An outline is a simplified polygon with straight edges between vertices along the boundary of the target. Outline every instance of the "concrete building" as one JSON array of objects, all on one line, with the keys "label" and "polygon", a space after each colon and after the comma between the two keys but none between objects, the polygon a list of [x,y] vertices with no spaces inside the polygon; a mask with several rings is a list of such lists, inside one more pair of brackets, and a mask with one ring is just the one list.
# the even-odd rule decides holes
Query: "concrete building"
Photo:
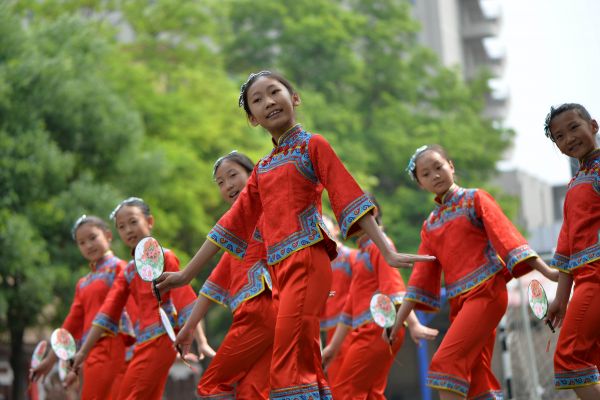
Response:
[{"label": "concrete building", "polygon": [[509,98],[507,88],[502,82],[502,77],[504,62],[504,53],[501,45],[497,40],[501,26],[501,10],[499,2],[491,0],[412,0],[413,6],[413,16],[421,22],[422,28],[419,36],[421,43],[436,52],[444,65],[450,67],[459,66],[466,80],[473,78],[485,67],[494,77],[489,82],[492,92],[487,98],[486,116],[496,120],[501,120],[505,117]]}]

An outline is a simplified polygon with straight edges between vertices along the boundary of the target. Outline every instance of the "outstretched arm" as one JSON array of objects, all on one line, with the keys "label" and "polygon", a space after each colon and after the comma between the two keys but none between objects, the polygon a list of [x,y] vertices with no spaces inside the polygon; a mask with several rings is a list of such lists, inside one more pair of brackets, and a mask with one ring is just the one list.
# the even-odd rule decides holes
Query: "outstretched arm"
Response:
[{"label": "outstretched arm", "polygon": [[434,340],[437,336],[439,332],[437,329],[433,329],[428,327],[421,324],[413,309],[410,313],[407,319],[406,319],[411,338],[418,346],[421,339],[430,340]]},{"label": "outstretched arm", "polygon": [[171,289],[183,286],[189,283],[201,270],[212,257],[221,249],[209,240],[206,240],[201,247],[183,270],[179,272],[165,272],[156,280],[157,284],[156,286],[160,293],[162,294]]},{"label": "outstretched arm", "polygon": [[573,278],[572,275],[560,271],[559,275],[555,298],[549,306],[548,313],[546,320],[550,321],[555,329],[557,329],[561,327],[565,316],[573,282]]},{"label": "outstretched arm", "polygon": [[525,261],[530,267],[538,271],[547,278],[555,282],[557,282],[559,278],[559,271],[550,267],[539,257],[535,257],[525,260]]},{"label": "outstretched arm", "polygon": [[392,343],[397,337],[398,331],[403,324],[406,319],[407,319],[412,312],[413,316],[414,314],[413,310],[415,306],[415,303],[410,301],[403,301],[398,310],[396,316],[396,320],[391,332],[390,336],[392,339]]},{"label": "outstretched arm", "polygon": [[430,261],[435,260],[435,257],[427,255],[417,255],[398,253],[391,247],[381,229],[377,224],[372,214],[366,214],[357,221],[360,227],[378,248],[388,264],[393,267],[411,268],[416,261]]},{"label": "outstretched arm", "polygon": [[[210,306],[211,301],[205,297],[201,295],[197,299],[190,315],[186,322],[177,335],[174,345],[177,346],[181,346],[183,356],[189,353],[195,335],[198,335],[197,329],[200,322],[205,316]],[[203,330],[201,337],[197,336],[199,348],[203,337],[203,344],[207,342]],[[202,352],[202,349],[198,349]]]}]

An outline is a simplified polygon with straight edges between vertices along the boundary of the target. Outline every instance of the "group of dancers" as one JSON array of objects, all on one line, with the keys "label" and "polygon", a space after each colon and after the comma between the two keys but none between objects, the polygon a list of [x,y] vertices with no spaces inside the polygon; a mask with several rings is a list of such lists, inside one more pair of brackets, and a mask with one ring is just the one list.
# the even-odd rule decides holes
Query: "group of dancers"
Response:
[{"label": "group of dancers", "polygon": [[[490,369],[497,326],[507,308],[507,282],[535,269],[558,284],[556,296],[549,308],[548,319],[561,330],[554,359],[556,389],[573,389],[581,399],[600,399],[600,297],[594,295],[600,287],[600,154],[595,138],[599,126],[582,105],[568,103],[552,109],[546,120],[545,133],[563,153],[580,161],[580,169],[570,182],[564,206],[564,222],[551,268],[533,251],[490,194],[481,189],[464,189],[455,183],[453,161],[439,145],[420,146],[408,162],[407,172],[419,187],[436,195],[434,209],[423,223],[418,255],[398,253],[382,228],[382,209],[371,194],[364,193],[323,136],[306,131],[296,120],[295,109],[302,100],[289,81],[277,73],[263,71],[251,75],[241,88],[239,102],[252,126],[261,126],[272,135],[273,150],[256,164],[237,150],[216,160],[213,176],[223,198],[231,206],[210,231],[205,242],[182,271],[175,253],[165,249],[165,271],[156,281],[163,308],[178,331],[175,343],[171,343],[159,318],[158,305],[150,283],[137,276],[134,263],[120,260],[110,251],[111,229],[100,217],[84,216],[75,222],[72,235],[92,270],[78,282],[73,303],[63,325],[81,344],[65,382],[67,386],[81,380],[82,399],[160,399],[178,346],[186,358],[195,338],[200,356],[214,357],[197,385],[199,399],[383,399],[389,370],[404,339],[406,326],[413,341],[434,339],[439,331],[421,325],[413,310],[437,311],[440,307],[441,273],[450,303],[450,325],[430,363],[426,384],[438,390],[441,399],[504,399],[501,386]],[[155,221],[146,202],[139,198],[129,198],[118,204],[111,216],[121,240],[133,251],[140,240],[150,235]],[[200,323],[213,302],[231,308],[233,323],[215,355],[207,340]],[[396,323],[389,332],[375,324],[368,305],[374,293],[388,294],[397,308]],[[189,283],[220,249],[225,252],[196,297]],[[34,380],[46,375],[57,359],[51,354],[30,374]],[[326,188],[336,223],[322,214],[321,194]],[[413,269],[406,287],[397,268]],[[347,248],[341,241],[356,235],[358,249]],[[326,342],[321,345],[320,330],[326,331]]]}]

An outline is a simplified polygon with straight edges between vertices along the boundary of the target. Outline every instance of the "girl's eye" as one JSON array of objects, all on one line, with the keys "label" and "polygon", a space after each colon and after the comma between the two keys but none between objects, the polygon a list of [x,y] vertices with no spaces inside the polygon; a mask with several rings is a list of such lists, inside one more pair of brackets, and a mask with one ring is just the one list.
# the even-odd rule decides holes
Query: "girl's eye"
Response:
[{"label": "girl's eye", "polygon": [[252,103],[255,104],[259,102],[260,100],[260,98],[256,98],[252,100]]},{"label": "girl's eye", "polygon": [[279,89],[274,89],[272,92],[272,94],[275,94],[281,91],[281,89],[277,88]]}]

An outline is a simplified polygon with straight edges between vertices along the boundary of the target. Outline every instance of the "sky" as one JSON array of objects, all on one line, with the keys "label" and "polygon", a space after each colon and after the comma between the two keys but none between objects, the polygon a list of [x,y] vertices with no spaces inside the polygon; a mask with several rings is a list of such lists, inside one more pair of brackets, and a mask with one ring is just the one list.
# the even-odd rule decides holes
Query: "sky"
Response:
[{"label": "sky", "polygon": [[595,120],[600,120],[600,0],[500,0],[501,29],[499,40],[504,48],[505,64],[502,80],[509,94],[509,107],[505,125],[516,130],[514,146],[507,160],[501,162],[498,167],[503,170],[517,168],[537,178],[554,185],[567,183],[570,178],[569,160],[544,136],[543,129],[544,119],[551,106],[567,102],[575,102],[584,105]]}]

